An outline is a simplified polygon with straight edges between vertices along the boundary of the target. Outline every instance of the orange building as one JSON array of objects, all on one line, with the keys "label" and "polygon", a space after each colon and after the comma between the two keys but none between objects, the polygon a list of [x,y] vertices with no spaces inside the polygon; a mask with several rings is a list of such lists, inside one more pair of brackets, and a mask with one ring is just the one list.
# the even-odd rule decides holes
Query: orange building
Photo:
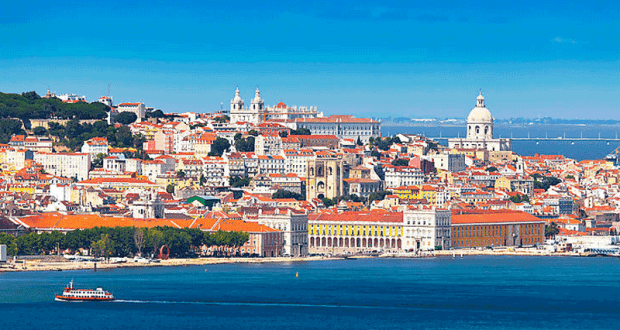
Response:
[{"label": "orange building", "polygon": [[[144,219],[124,217],[108,217],[95,214],[65,214],[53,212],[54,213],[44,213],[22,217],[17,220],[20,225],[29,230],[37,233],[57,231],[67,232],[79,229],[91,229],[95,227],[128,227],[147,228],[162,227],[185,228],[197,228],[205,232],[230,231],[240,231],[249,233],[249,240],[234,251],[231,247],[226,251],[233,254],[237,252],[243,255],[256,255],[264,257],[277,257],[283,254],[284,239],[283,232],[258,223],[234,219],[221,218],[217,219],[209,218],[204,218],[184,220],[180,219]],[[204,249],[208,254],[217,250],[222,252],[227,248],[214,246]]]},{"label": "orange building", "polygon": [[494,246],[518,246],[525,245],[542,244],[544,240],[544,233],[545,221],[523,211],[505,210],[453,210],[451,219],[452,235],[452,248],[464,248]]}]

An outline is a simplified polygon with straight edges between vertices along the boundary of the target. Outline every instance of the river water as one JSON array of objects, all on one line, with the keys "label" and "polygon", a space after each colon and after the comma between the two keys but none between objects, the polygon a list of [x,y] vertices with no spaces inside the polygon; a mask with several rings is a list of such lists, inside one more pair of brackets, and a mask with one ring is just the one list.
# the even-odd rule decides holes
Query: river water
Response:
[{"label": "river water", "polygon": [[[335,260],[289,263],[233,264],[181,267],[128,268],[94,272],[84,271],[0,273],[0,329],[252,329],[392,329],[396,328],[437,329],[618,329],[620,286],[618,280],[620,259],[602,258],[468,256],[464,258]],[[115,294],[117,302],[79,303],[56,302],[52,298],[73,278],[77,288],[101,286]]]},{"label": "river water", "polygon": [[[533,141],[513,140],[513,149],[517,154],[525,156],[532,156],[536,154],[560,154],[579,161],[586,159],[601,159],[620,146],[620,141],[609,140],[620,137],[620,127],[609,125],[589,125],[585,126],[575,125],[530,125],[522,126],[494,125],[494,136],[505,138],[535,138],[556,138],[561,137],[562,141]],[[466,137],[466,126],[396,126],[382,125],[381,131],[384,136],[389,136],[399,133],[417,134],[432,137]],[[594,141],[580,141],[573,139],[586,138],[601,139]],[[442,145],[447,145],[447,139],[437,139]]]}]

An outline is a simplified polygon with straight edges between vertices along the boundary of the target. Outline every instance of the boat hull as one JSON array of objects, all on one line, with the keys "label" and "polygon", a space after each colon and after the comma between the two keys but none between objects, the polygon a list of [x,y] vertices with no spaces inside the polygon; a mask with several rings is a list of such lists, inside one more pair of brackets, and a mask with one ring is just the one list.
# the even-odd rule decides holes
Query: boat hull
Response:
[{"label": "boat hull", "polygon": [[114,298],[106,298],[86,297],[69,297],[56,295],[55,298],[56,301],[71,302],[93,301],[112,301],[116,299]]}]

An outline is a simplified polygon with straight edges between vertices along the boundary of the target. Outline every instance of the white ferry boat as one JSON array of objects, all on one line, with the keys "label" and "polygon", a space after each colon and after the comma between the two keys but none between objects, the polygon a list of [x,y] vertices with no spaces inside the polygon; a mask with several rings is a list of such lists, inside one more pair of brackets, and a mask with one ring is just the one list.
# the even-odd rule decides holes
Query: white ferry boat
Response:
[{"label": "white ferry boat", "polygon": [[55,300],[58,301],[111,301],[115,299],[113,295],[99,287],[94,290],[90,289],[73,289],[73,281],[72,279],[67,287],[65,287],[63,293],[60,295],[55,295]]}]

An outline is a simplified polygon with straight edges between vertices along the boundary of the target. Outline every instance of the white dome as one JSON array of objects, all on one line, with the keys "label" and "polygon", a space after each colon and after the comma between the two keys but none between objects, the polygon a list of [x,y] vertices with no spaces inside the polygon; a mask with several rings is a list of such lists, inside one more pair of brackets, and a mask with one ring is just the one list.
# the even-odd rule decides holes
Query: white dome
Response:
[{"label": "white dome", "polygon": [[493,118],[490,112],[487,108],[483,107],[476,107],[471,110],[471,111],[467,118],[467,122],[470,123],[491,123],[493,122]]},{"label": "white dome", "polygon": [[489,110],[485,108],[484,102],[484,98],[480,93],[477,98],[477,103],[476,107],[472,109],[467,119],[467,123],[492,123],[493,118]]}]

